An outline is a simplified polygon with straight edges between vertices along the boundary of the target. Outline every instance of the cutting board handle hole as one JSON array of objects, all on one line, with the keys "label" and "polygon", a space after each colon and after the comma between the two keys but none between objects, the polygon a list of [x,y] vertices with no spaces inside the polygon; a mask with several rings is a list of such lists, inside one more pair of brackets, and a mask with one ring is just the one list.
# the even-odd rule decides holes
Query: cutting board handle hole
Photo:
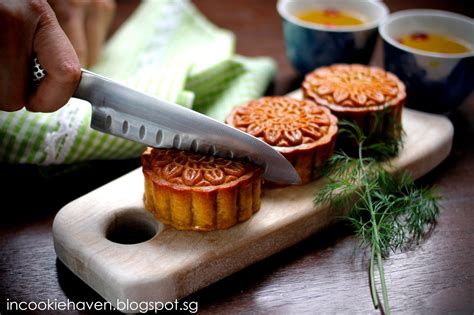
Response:
[{"label": "cutting board handle hole", "polygon": [[105,237],[111,242],[128,245],[141,243],[152,239],[161,230],[159,225],[154,218],[146,213],[138,212],[133,209],[129,209],[127,210],[121,211],[114,216],[107,227]]}]

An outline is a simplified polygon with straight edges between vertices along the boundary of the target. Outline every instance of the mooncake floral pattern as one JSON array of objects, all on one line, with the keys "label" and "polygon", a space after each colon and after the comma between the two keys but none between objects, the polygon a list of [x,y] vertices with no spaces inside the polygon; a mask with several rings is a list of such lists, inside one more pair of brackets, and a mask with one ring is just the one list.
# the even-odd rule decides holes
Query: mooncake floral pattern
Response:
[{"label": "mooncake floral pattern", "polygon": [[318,103],[323,100],[330,104],[334,104],[351,107],[360,107],[382,105],[389,103],[397,98],[400,93],[405,93],[403,85],[397,77],[390,73],[376,67],[370,67],[356,64],[350,65],[340,64],[327,67],[322,67],[307,75],[303,84],[306,94],[314,95]]},{"label": "mooncake floral pattern", "polygon": [[159,177],[171,183],[181,185],[201,187],[204,186],[215,186],[231,182],[246,174],[251,168],[251,166],[239,161],[228,160],[223,158],[210,156],[205,156],[184,151],[169,149],[153,149],[150,160],[153,173]]},{"label": "mooncake floral pattern", "polygon": [[272,146],[287,147],[297,146],[303,144],[315,142],[327,134],[330,126],[333,122],[329,116],[330,114],[328,110],[315,104],[311,101],[307,100],[302,101],[288,97],[266,97],[251,101],[243,105],[236,110],[232,118],[232,125],[243,131],[261,139]]}]

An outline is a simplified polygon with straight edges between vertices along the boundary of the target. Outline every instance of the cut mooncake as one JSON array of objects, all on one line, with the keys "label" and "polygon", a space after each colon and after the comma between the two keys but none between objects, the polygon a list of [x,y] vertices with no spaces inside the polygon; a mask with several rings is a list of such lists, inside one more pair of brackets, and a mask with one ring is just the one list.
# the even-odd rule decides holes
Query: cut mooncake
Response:
[{"label": "cut mooncake", "polygon": [[337,119],[327,108],[320,106],[309,100],[300,100],[288,97],[264,97],[259,99],[250,101],[234,109],[227,118],[226,123],[231,125],[264,141],[272,146],[290,161],[297,171],[303,183],[307,183],[321,175],[321,168],[325,161],[332,155],[338,130]]}]

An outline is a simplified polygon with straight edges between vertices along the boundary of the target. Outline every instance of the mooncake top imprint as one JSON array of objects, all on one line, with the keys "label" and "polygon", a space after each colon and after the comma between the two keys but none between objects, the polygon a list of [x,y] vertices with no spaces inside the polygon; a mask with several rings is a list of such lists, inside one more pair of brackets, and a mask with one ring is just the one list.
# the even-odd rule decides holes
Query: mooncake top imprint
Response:
[{"label": "mooncake top imprint", "polygon": [[405,86],[396,76],[380,68],[367,66],[356,64],[337,64],[326,67],[320,67],[306,76],[303,84],[303,88],[305,95],[320,105],[344,107],[349,108],[382,107],[396,105],[406,98]]},{"label": "mooncake top imprint", "polygon": [[235,109],[232,114],[228,116],[227,123],[266,142],[271,145],[279,148],[290,147],[321,142],[328,135],[337,132],[337,118],[330,113],[326,108],[317,105],[313,102],[309,100],[299,100],[288,97],[264,97],[256,100],[250,101]]},{"label": "mooncake top imprint", "polygon": [[195,187],[217,186],[222,185],[229,184],[255,171],[257,167],[245,162],[230,160],[219,157],[207,156],[185,151],[170,149],[153,149],[149,148],[144,156],[145,169],[152,170],[153,174],[162,181],[167,182],[172,185]]}]

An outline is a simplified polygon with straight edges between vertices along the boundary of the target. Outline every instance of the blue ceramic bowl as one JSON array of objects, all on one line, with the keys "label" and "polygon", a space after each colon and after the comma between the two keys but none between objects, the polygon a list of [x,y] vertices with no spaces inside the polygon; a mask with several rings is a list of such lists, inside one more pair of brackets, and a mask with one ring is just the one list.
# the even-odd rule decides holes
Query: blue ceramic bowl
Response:
[{"label": "blue ceramic bowl", "polygon": [[[380,25],[379,32],[384,41],[384,58],[385,68],[399,77],[405,84],[407,88],[407,106],[429,112],[438,113],[447,113],[463,102],[473,89],[474,85],[474,20],[461,15],[443,11],[433,10],[407,10],[394,13]],[[458,39],[471,49],[468,53],[454,54],[436,53],[414,49],[400,44],[396,39],[415,32],[435,33]]]},{"label": "blue ceramic bowl", "polygon": [[[277,9],[283,20],[283,28],[288,58],[296,69],[304,75],[318,67],[338,63],[358,63],[367,64],[373,52],[377,36],[377,28],[379,24],[388,14],[388,9],[383,3],[375,1],[349,0],[278,0]],[[362,19],[366,23],[356,26],[342,26],[332,27],[303,21],[297,18],[298,13],[313,9],[317,10],[334,9],[344,11]]]}]

